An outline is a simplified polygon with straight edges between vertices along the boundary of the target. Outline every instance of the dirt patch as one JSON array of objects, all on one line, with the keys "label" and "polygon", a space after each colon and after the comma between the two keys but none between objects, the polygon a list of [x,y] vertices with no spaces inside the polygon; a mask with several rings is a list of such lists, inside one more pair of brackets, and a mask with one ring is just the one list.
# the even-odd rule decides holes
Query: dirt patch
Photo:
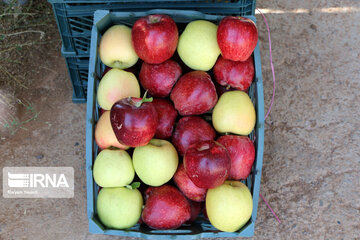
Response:
[{"label": "dirt patch", "polygon": [[7,4],[0,2],[0,24],[1,28],[0,35],[0,90],[13,94],[13,98],[17,100],[12,103],[17,111],[11,111],[11,116],[8,121],[0,126],[2,140],[15,136],[20,131],[28,130],[29,127],[35,129],[37,124],[41,124],[38,119],[41,114],[40,108],[50,91],[55,98],[59,94],[57,90],[59,86],[56,80],[59,76],[66,73],[66,69],[63,64],[59,69],[61,42],[51,5],[46,1],[38,0],[34,0],[23,6]]}]

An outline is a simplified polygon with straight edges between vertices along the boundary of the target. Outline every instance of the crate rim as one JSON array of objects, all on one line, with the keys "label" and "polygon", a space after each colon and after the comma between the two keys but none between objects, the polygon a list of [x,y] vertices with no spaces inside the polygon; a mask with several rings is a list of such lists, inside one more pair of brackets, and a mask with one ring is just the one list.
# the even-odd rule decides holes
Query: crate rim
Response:
[{"label": "crate rim", "polygon": [[[254,52],[255,76],[257,96],[256,112],[257,114],[257,122],[256,127],[258,135],[257,141],[256,158],[255,174],[253,186],[253,210],[251,218],[246,227],[239,232],[230,233],[228,232],[202,232],[190,235],[183,234],[175,235],[160,234],[156,233],[153,234],[137,232],[132,232],[128,230],[104,230],[97,225],[93,217],[94,211],[94,204],[93,199],[94,195],[93,188],[93,183],[92,168],[94,136],[93,127],[94,121],[93,117],[94,103],[96,106],[96,98],[92,97],[95,92],[95,71],[96,59],[94,59],[97,48],[98,43],[97,30],[95,26],[98,22],[106,16],[111,14],[116,15],[132,14],[136,17],[142,15],[146,15],[156,13],[168,14],[175,11],[172,9],[151,9],[153,10],[138,12],[111,12],[107,10],[97,10],[94,14],[94,24],[92,28],[91,37],[90,54],[88,79],[87,106],[86,129],[86,167],[87,189],[87,210],[89,225],[89,232],[95,234],[116,235],[134,237],[139,237],[147,239],[168,239],[169,237],[179,239],[193,239],[215,237],[250,237],[254,235],[255,224],[257,213],[259,196],[263,156],[264,134],[264,105],[260,54],[259,43],[259,39]],[[183,13],[192,13],[200,17],[206,15],[198,11],[176,10],[176,14]],[[255,16],[245,16],[256,22]],[[225,16],[209,15],[215,18],[223,17]]]},{"label": "crate rim", "polygon": [[212,0],[211,2],[204,0],[180,0],[176,1],[168,0],[121,0],[123,1],[115,0],[105,0],[107,1],[99,0],[48,0],[49,3],[54,4],[112,4],[121,3],[128,4],[150,4],[148,5],[154,4],[154,8],[160,7],[159,3],[160,4],[171,4],[173,9],[176,5],[180,7],[186,7],[191,8],[191,4],[195,4],[195,6],[205,8],[221,8],[244,7],[244,3],[251,5],[252,11],[252,15],[254,14],[256,5],[256,0],[246,0],[228,1],[224,1],[226,0],[220,1]]}]

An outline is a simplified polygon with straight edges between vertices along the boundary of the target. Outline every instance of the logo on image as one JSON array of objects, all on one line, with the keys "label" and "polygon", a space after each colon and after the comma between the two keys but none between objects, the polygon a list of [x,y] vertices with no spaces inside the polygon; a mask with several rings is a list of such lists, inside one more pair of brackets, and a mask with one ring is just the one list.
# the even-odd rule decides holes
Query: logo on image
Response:
[{"label": "logo on image", "polygon": [[11,187],[50,187],[69,187],[68,183],[64,174],[60,174],[58,177],[56,173],[51,175],[47,174],[16,174],[8,172],[8,186]]},{"label": "logo on image", "polygon": [[6,198],[70,198],[74,196],[74,170],[70,167],[5,167],[3,170],[3,196]]}]

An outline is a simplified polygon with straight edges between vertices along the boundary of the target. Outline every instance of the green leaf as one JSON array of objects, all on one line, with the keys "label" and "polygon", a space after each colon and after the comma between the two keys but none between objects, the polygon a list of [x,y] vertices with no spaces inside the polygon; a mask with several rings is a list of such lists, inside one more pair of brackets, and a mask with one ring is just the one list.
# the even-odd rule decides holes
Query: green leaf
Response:
[{"label": "green leaf", "polygon": [[142,99],[142,103],[147,102],[152,102],[153,100],[153,98],[152,97],[148,98],[147,97],[148,90],[146,90]]},{"label": "green leaf", "polygon": [[136,189],[140,187],[140,182],[133,182],[131,185],[132,189]]}]

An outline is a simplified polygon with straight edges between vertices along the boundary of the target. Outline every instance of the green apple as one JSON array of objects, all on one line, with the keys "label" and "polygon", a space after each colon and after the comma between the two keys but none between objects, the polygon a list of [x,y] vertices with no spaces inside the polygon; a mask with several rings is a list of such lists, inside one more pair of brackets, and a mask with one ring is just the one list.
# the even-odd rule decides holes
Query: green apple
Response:
[{"label": "green apple", "polygon": [[197,70],[208,71],[214,66],[217,59],[220,54],[220,49],[217,42],[217,25],[211,22],[203,20],[197,20],[189,23],[181,35],[179,39],[177,50],[180,57],[185,64],[192,69]]},{"label": "green apple", "polygon": [[109,228],[122,229],[130,228],[135,225],[138,221],[140,217],[142,209],[143,201],[142,195],[139,190],[135,189],[131,189],[124,187],[118,188],[104,188],[99,192],[97,200],[97,211],[99,218],[103,224]]},{"label": "green apple", "polygon": [[209,220],[212,225],[219,230],[229,232],[233,232],[238,230],[247,223],[251,216],[253,207],[252,197],[250,192],[246,185],[238,181],[226,181],[221,185],[207,191],[206,200],[206,209]]},{"label": "green apple", "polygon": [[152,139],[146,146],[136,147],[133,153],[133,162],[136,173],[141,180],[146,184],[152,186],[158,186],[162,185],[167,182],[172,178],[176,171],[178,164],[178,155],[176,150],[174,146],[169,142],[165,140],[156,139]]},{"label": "green apple", "polygon": [[254,127],[256,122],[256,113],[252,102],[249,96],[245,92],[239,91],[230,91],[223,94],[219,99],[213,110],[212,117],[212,122],[214,127],[218,132],[222,133],[226,133],[226,132],[243,135],[247,135],[250,134]]},{"label": "green apple", "polygon": [[97,96],[98,104],[105,110],[110,110],[113,104],[119,100],[124,98],[131,97],[136,97],[136,98],[140,97],[140,86],[138,81],[136,77],[133,73],[129,72],[119,69],[113,68],[106,73],[102,78],[99,84],[97,92]]},{"label": "green apple", "polygon": [[100,42],[99,49],[99,55],[102,62],[106,65],[113,68],[118,68],[123,69],[128,68],[134,65],[138,61],[138,57],[134,49],[132,42],[131,28],[124,25],[114,25],[107,30],[103,35]]},{"label": "green apple", "polygon": [[123,150],[113,150],[105,149],[100,152],[96,158],[93,168],[93,173],[94,179],[97,184],[102,187],[121,187],[125,186],[129,184],[133,181],[135,173],[131,158],[127,152]]}]

